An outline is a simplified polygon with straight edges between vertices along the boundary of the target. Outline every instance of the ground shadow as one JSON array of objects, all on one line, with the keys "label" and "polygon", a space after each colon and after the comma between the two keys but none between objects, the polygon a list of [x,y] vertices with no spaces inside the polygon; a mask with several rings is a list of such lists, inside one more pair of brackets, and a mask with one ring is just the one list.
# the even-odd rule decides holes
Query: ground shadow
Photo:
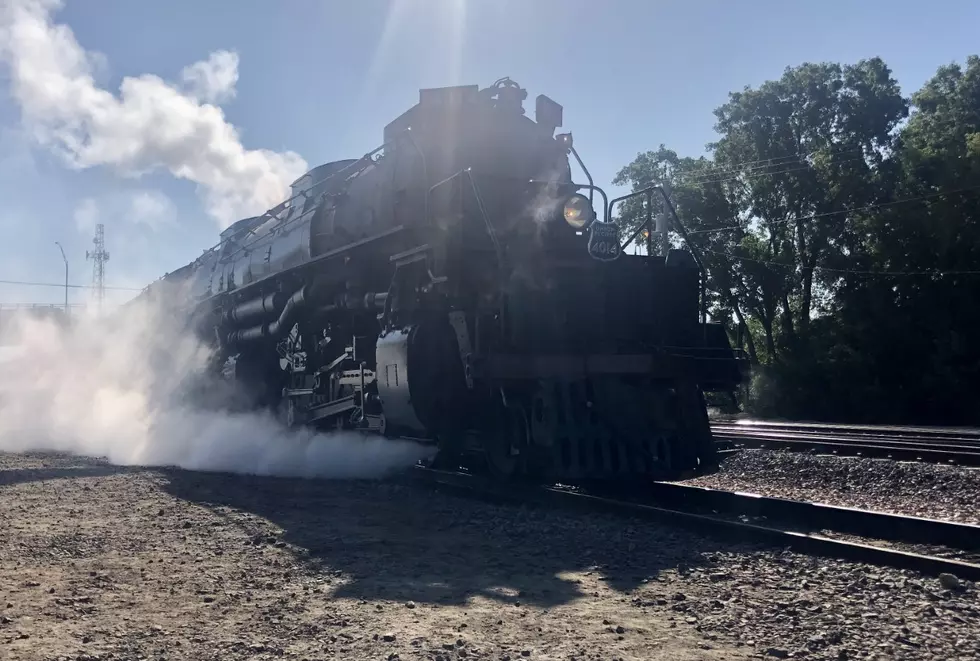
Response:
[{"label": "ground shadow", "polygon": [[562,575],[571,571],[591,571],[615,590],[626,592],[657,578],[664,569],[694,569],[712,562],[712,552],[733,545],[663,526],[604,515],[559,512],[550,507],[529,508],[481,502],[432,487],[406,484],[404,480],[366,481],[307,480],[167,470],[167,491],[176,497],[209,507],[230,507],[262,517],[283,529],[282,541],[300,548],[304,560],[325,574],[342,574],[347,578],[335,595],[366,600],[382,599],[458,605],[479,594],[504,602],[530,603],[549,608],[587,596],[577,579]]}]

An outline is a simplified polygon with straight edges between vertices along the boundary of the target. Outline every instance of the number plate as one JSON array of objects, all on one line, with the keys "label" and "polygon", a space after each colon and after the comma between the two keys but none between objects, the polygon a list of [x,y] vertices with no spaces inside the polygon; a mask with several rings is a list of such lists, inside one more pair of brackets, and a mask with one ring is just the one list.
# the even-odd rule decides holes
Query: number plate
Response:
[{"label": "number plate", "polygon": [[590,226],[589,232],[588,249],[589,255],[595,259],[602,261],[612,261],[618,258],[620,254],[620,234],[618,225],[614,223],[594,221]]}]

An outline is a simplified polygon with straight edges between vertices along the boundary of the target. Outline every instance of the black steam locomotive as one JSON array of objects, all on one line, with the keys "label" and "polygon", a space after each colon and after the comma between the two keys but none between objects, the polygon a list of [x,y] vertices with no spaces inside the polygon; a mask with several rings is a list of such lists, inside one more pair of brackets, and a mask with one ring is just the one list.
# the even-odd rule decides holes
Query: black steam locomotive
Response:
[{"label": "black steam locomotive", "polygon": [[[668,478],[712,469],[716,461],[703,392],[734,390],[742,374],[722,326],[705,323],[700,259],[689,250],[667,249],[664,255],[628,255],[604,192],[593,184],[568,134],[554,134],[562,124],[562,107],[543,95],[536,98],[535,120],[524,115],[525,90],[507,78],[486,89],[468,86],[421,90],[418,103],[384,128],[384,145],[360,158],[321,164],[294,182],[290,198],[262,215],[238,221],[222,233],[220,244],[192,263],[152,284],[141,296],[168,295],[215,350],[215,371],[239,383],[252,406],[272,408],[286,425],[307,425],[415,439],[436,445],[440,463],[478,467],[501,478],[530,477],[568,482],[636,477]],[[632,194],[645,197],[647,208],[668,201],[654,188]],[[578,163],[590,184],[573,182],[570,155]]]}]

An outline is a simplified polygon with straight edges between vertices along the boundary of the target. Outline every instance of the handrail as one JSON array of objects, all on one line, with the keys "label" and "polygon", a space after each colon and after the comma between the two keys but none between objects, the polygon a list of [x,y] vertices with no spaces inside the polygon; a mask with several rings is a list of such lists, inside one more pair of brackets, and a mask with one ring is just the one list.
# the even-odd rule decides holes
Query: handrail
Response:
[{"label": "handrail", "polygon": [[503,258],[502,250],[495,230],[488,214],[477,184],[476,184],[471,167],[467,167],[444,179],[438,182],[427,189],[425,199],[425,208],[426,214],[424,218],[425,225],[428,225],[431,219],[429,217],[429,202],[432,192],[436,189],[455,180],[461,176],[465,176],[469,180],[471,189],[489,236],[494,246],[498,261],[501,262]]},{"label": "handrail", "polygon": [[462,174],[466,170],[460,170],[431,186],[427,189],[424,206],[425,214],[423,219],[426,226],[430,223],[429,212],[429,203],[432,192],[436,189],[454,180]]},{"label": "handrail", "polygon": [[471,185],[472,190],[480,212],[483,217],[489,235],[494,245],[498,260],[498,264],[503,262],[503,254],[496,233],[495,229],[486,210],[479,188],[473,176],[471,168],[467,168],[464,172],[469,180]]},{"label": "handrail", "polygon": [[590,204],[593,204],[593,192],[596,188],[592,177],[573,145],[569,145],[569,150],[573,155],[589,181],[590,193]]},{"label": "handrail", "polygon": [[[503,253],[496,235],[495,229],[486,210],[482,197],[479,191],[479,187],[472,173],[472,168],[467,168],[461,172],[465,173],[470,182],[473,194],[494,246],[498,265],[497,274],[501,279],[498,286],[500,292],[505,291],[505,284],[502,279],[503,275],[502,271],[502,267],[504,259]],[[508,327],[509,321],[509,313],[506,305],[501,305],[500,310],[500,320],[504,328]]]},{"label": "handrail", "polygon": [[[411,128],[409,125],[401,135],[407,134],[409,138],[409,141],[418,154],[422,162],[423,177],[425,185],[428,185],[429,179],[428,166],[426,158],[424,153],[415,140],[413,135],[411,132]],[[424,217],[426,224],[428,221],[428,194],[426,197],[424,211]]]},{"label": "handrail", "polygon": [[707,301],[706,290],[708,274],[699,250],[691,241],[687,232],[666,192],[662,186],[652,186],[614,199],[610,205],[610,215],[612,211],[612,206],[621,201],[642,195],[646,196],[647,200],[646,218],[644,223],[622,247],[623,248],[633,240],[644,226],[648,228],[647,244],[649,256],[652,251],[652,234],[654,230],[652,216],[652,201],[654,191],[659,192],[667,208],[670,212],[675,229],[681,234],[700,272],[701,280],[699,290],[701,323],[705,324],[707,316],[706,311]]},{"label": "handrail", "polygon": [[653,248],[653,242],[652,238],[654,229],[652,215],[652,200],[653,192],[651,188],[638,191],[613,199],[610,203],[610,217],[616,203],[642,195],[646,196],[646,215],[645,222],[638,227],[637,229],[625,243],[621,245],[620,249],[623,250],[632,242],[645,227],[648,231],[646,244],[647,252],[647,256],[652,256]]}]

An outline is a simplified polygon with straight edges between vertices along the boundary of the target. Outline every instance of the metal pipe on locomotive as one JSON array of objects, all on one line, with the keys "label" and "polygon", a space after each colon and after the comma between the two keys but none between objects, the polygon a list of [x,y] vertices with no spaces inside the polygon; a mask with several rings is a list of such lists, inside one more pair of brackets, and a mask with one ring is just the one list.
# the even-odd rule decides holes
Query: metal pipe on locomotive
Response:
[{"label": "metal pipe on locomotive", "polygon": [[[274,409],[286,425],[308,425],[414,439],[437,446],[440,461],[484,468],[501,478],[531,477],[562,481],[674,477],[713,469],[716,461],[703,392],[735,390],[742,372],[722,326],[705,322],[700,261],[690,250],[670,249],[663,255],[627,255],[605,193],[594,185],[568,134],[554,135],[562,123],[562,107],[543,95],[537,97],[534,121],[522,109],[527,92],[506,78],[486,89],[470,86],[420,90],[419,102],[384,128],[384,145],[360,158],[321,164],[293,183],[290,198],[262,215],[241,220],[221,233],[221,242],[196,260],[148,288],[145,297],[169,291],[169,305],[184,310],[200,337],[213,344],[217,371],[239,383],[254,406]],[[581,166],[590,184],[574,183],[569,155]],[[653,188],[633,194],[646,197],[648,215],[660,190]],[[601,198],[601,217],[593,208]]]}]

